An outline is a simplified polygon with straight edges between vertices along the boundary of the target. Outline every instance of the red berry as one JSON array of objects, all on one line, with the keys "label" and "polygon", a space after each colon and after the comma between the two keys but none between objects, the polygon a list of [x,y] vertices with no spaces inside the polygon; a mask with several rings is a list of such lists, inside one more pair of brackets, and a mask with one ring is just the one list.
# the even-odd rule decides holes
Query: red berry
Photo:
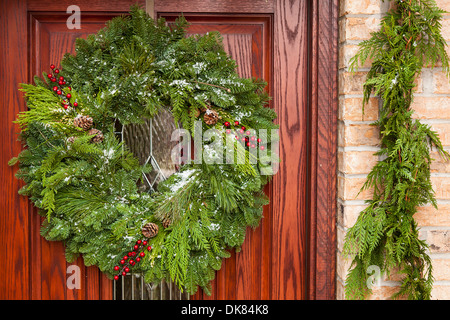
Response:
[{"label": "red berry", "polygon": [[71,94],[69,93],[66,95],[69,100],[71,98]]},{"label": "red berry", "polygon": [[53,77],[52,74],[48,74],[47,77],[50,79]]},{"label": "red berry", "polygon": [[61,81],[58,81],[59,86],[60,85],[63,85],[63,81],[59,80]]},{"label": "red berry", "polygon": [[121,268],[119,266],[115,266],[114,269],[116,271],[117,271]]},{"label": "red berry", "polygon": [[137,253],[133,251],[131,255],[132,256],[134,257],[136,254]]},{"label": "red berry", "polygon": [[125,270],[124,272],[123,270],[122,275],[125,276],[126,274]]},{"label": "red berry", "polygon": [[230,128],[229,130],[228,128],[226,131],[227,134],[230,134],[231,132]]},{"label": "red berry", "polygon": [[52,77],[51,80],[52,82],[56,82],[56,78]]},{"label": "red berry", "polygon": [[130,270],[127,266],[124,270],[125,272],[129,272]]},{"label": "red berry", "polygon": [[124,256],[123,259],[123,260],[127,260],[128,258],[128,256]]},{"label": "red berry", "polygon": [[255,141],[256,138],[253,136],[250,138],[252,141]]},{"label": "red berry", "polygon": [[64,109],[68,109],[68,105],[64,105]]},{"label": "red berry", "polygon": [[261,146],[260,149],[263,150],[266,148],[263,146]]},{"label": "red berry", "polygon": [[244,131],[247,129],[245,128],[247,127],[243,126],[240,128]]},{"label": "red berry", "polygon": [[74,102],[73,105],[74,107],[78,107],[78,103],[76,102]]},{"label": "red berry", "polygon": [[252,132],[248,131],[247,130],[246,135],[250,135],[251,133]]},{"label": "red berry", "polygon": [[147,241],[145,239],[142,243],[143,245],[147,245]]},{"label": "red berry", "polygon": [[239,131],[242,135],[244,132],[244,130],[242,129]]},{"label": "red berry", "polygon": [[149,246],[147,248],[148,251],[152,250],[152,248],[153,247]]},{"label": "red berry", "polygon": [[69,85],[68,90],[71,91],[71,87]]},{"label": "red berry", "polygon": [[114,280],[118,280],[119,278],[119,276],[115,275],[114,278]]},{"label": "red berry", "polygon": [[129,252],[128,255],[130,258],[132,256],[132,252]]},{"label": "red berry", "polygon": [[142,243],[142,240],[137,240],[137,242],[136,242],[138,245]]},{"label": "red berry", "polygon": [[59,80],[63,81],[65,79],[63,78],[65,77],[61,76],[60,75]]},{"label": "red berry", "polygon": [[62,84],[65,85],[66,83],[66,81],[63,81]]},{"label": "red berry", "polygon": [[235,121],[234,124],[236,126],[240,125],[239,124],[239,121]]},{"label": "red berry", "polygon": [[58,74],[60,72],[58,71],[60,70],[56,69],[53,71]]},{"label": "red berry", "polygon": [[250,142],[246,142],[248,143],[245,145],[250,146]]},{"label": "red berry", "polygon": [[55,67],[54,63],[53,65],[52,63],[50,66],[51,69],[54,69]]},{"label": "red berry", "polygon": [[138,256],[136,259],[136,262],[139,262],[141,260]]},{"label": "red berry", "polygon": [[121,265],[122,264],[125,264],[125,260],[121,259],[123,260],[120,260]]},{"label": "red berry", "polygon": [[257,140],[258,144],[259,143],[263,140],[259,138]]},{"label": "red berry", "polygon": [[251,148],[254,148],[257,147],[253,144],[251,144]]},{"label": "red berry", "polygon": [[230,122],[226,122],[223,124],[227,127],[231,126],[230,125]]},{"label": "red berry", "polygon": [[140,254],[141,257],[144,257],[145,255],[144,251],[143,253],[142,251]]},{"label": "red berry", "polygon": [[134,247],[134,250],[136,250],[140,247],[138,245],[134,245],[133,249]]},{"label": "red berry", "polygon": [[56,87],[55,85],[53,88],[53,91],[57,91],[58,89],[57,85]]},{"label": "red berry", "polygon": [[239,137],[237,136],[235,136],[236,140],[239,140]]},{"label": "red berry", "polygon": [[61,90],[57,90],[56,92],[59,96],[60,94],[61,96],[62,92]]}]

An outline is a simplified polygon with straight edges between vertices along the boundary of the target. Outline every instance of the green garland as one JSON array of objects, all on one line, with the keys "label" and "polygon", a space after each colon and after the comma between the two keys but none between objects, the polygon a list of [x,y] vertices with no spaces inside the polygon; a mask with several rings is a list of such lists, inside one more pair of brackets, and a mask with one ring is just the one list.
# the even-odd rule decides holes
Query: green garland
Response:
[{"label": "green garland", "polygon": [[[9,165],[19,164],[18,177],[26,182],[20,193],[29,197],[44,218],[41,233],[48,240],[64,242],[67,261],[72,262],[82,254],[85,265],[96,265],[111,278],[117,279],[131,270],[143,273],[146,282],[155,282],[162,279],[171,280],[192,294],[201,286],[210,294],[210,282],[232,248],[239,249],[243,242],[247,226],[256,227],[262,217],[263,207],[269,200],[262,190],[272,175],[272,142],[277,140],[274,110],[266,107],[269,97],[264,91],[266,83],[260,80],[240,78],[236,72],[236,63],[225,53],[220,35],[214,32],[201,36],[186,37],[186,21],[181,17],[170,29],[163,19],[154,22],[141,8],[133,7],[130,15],[114,18],[97,34],[76,41],[76,55],[65,54],[60,69],[53,65],[49,74],[44,73],[44,80],[35,76],[35,85],[23,84],[28,110],[20,114],[17,121],[21,128],[21,138],[26,148]],[[171,112],[175,122],[194,135],[196,125],[200,122],[203,129],[215,129],[218,134],[212,141],[203,141],[205,151],[201,163],[192,162],[182,165],[180,170],[158,185],[156,192],[150,193],[139,192],[138,183],[151,168],[141,165],[116,134],[116,124],[139,124],[165,110]],[[223,157],[205,152],[222,141],[224,148]],[[253,135],[261,129],[267,130],[267,137]],[[233,156],[234,164],[228,164],[230,151]]]},{"label": "green garland", "polygon": [[405,297],[409,299],[430,299],[433,282],[431,259],[427,253],[428,246],[424,240],[419,239],[418,227],[414,217],[417,207],[428,203],[437,206],[430,178],[430,149],[433,144],[445,160],[450,156],[442,147],[439,137],[430,127],[412,118],[413,112],[411,108],[416,77],[420,74],[423,66],[436,66],[439,60],[445,73],[449,74],[448,57],[445,50],[446,43],[441,35],[441,21],[443,13],[432,0],[398,0],[382,20],[380,30],[373,33],[371,39],[361,43],[359,53],[352,59],[351,66],[352,71],[370,58],[373,62],[364,85],[364,104],[373,93],[382,99],[378,122],[373,123],[380,128],[381,138],[381,150],[375,154],[385,159],[378,162],[369,174],[363,189],[373,188],[373,199],[367,202],[368,207],[362,211],[354,226],[349,229],[345,237],[344,253],[354,257],[346,281],[346,298],[351,299],[364,299],[372,292],[368,285],[370,266],[378,266],[382,272],[389,274],[389,270],[396,267],[402,275],[401,286],[392,298]]}]

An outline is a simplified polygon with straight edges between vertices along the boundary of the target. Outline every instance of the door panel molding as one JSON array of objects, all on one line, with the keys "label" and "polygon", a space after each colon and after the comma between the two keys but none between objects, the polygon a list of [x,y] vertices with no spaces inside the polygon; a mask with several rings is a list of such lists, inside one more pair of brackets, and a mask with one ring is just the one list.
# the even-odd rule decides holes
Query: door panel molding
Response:
[{"label": "door panel molding", "polygon": [[22,150],[22,145],[18,140],[19,126],[13,123],[19,112],[26,110],[25,100],[18,89],[19,84],[32,82],[34,75],[39,75],[51,63],[59,62],[61,57],[77,36],[92,32],[107,20],[114,16],[128,13],[130,6],[137,3],[144,6],[145,0],[113,0],[107,1],[77,0],[77,5],[81,8],[82,30],[67,30],[66,19],[71,15],[66,13],[67,7],[75,3],[70,0],[6,0],[0,2],[0,45],[2,49],[0,56],[0,102],[2,106],[1,129],[0,175],[2,179],[2,192],[0,196],[0,254],[6,258],[4,262],[4,271],[0,276],[0,299],[28,300],[35,299],[112,299],[112,281],[108,280],[96,267],[85,267],[81,258],[74,263],[80,267],[81,289],[69,289],[66,284],[68,263],[65,262],[63,242],[47,242],[40,235],[41,218],[27,198],[19,195],[18,191],[24,183],[15,178],[17,167],[8,167],[8,161]]}]

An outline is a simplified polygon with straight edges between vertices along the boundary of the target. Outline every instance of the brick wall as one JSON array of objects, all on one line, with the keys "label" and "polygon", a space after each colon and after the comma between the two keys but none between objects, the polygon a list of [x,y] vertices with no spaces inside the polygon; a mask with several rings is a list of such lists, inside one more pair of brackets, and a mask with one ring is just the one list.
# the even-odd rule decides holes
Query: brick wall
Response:
[{"label": "brick wall", "polygon": [[[372,154],[379,149],[379,133],[376,127],[369,126],[371,122],[378,118],[379,101],[373,97],[365,108],[364,119],[362,115],[362,85],[370,64],[363,66],[355,75],[348,71],[349,61],[355,54],[361,41],[370,38],[370,32],[378,29],[380,19],[389,8],[389,1],[373,0],[341,0],[339,24],[340,28],[339,67],[339,130],[338,153],[338,207],[337,230],[338,235],[337,262],[337,299],[344,299],[344,284],[350,261],[345,259],[341,254],[346,230],[353,225],[360,211],[365,208],[364,199],[370,199],[370,192],[358,193],[372,167],[379,160]],[[420,234],[422,239],[426,239],[430,247],[430,255],[433,261],[435,283],[432,295],[432,299],[450,299],[450,162],[444,163],[437,153],[433,153],[435,160],[432,166],[432,179],[438,202],[439,211],[430,206],[421,207],[415,217],[421,229]],[[420,118],[422,122],[429,124],[438,132],[446,149],[450,152],[450,83],[440,67],[432,69],[426,68],[417,80],[417,88],[414,101],[415,117]],[[387,299],[395,290],[399,283],[394,275],[391,279],[382,278],[380,285],[373,288],[372,299]],[[450,45],[450,15],[446,15],[443,22],[443,34]],[[450,11],[450,0],[437,0],[438,5],[446,11]]]}]

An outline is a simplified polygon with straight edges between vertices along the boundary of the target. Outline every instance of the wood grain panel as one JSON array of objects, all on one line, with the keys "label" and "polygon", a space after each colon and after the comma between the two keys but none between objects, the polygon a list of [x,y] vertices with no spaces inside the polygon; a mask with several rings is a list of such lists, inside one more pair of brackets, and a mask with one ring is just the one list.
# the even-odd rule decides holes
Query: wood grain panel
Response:
[{"label": "wood grain panel", "polygon": [[244,13],[272,13],[274,6],[274,0],[254,0],[250,1],[234,0],[220,0],[222,1],[214,0],[189,0],[189,2],[177,0],[156,0],[154,6],[155,12],[160,13],[169,13],[176,12],[185,14],[197,12],[204,13],[235,13],[239,14]]},{"label": "wood grain panel", "polygon": [[[97,299],[111,297],[112,291],[104,275],[100,274],[98,269],[94,267],[85,268],[81,257],[75,264],[80,267],[82,279],[80,289],[69,289],[66,284],[68,276],[66,272],[69,265],[65,259],[63,242],[49,242],[40,236],[39,231],[42,220],[38,215],[35,208],[29,208],[33,215],[31,254],[32,269],[31,274],[34,299],[54,300],[77,299]],[[84,14],[80,29],[66,29],[66,16],[52,12],[34,12],[29,14],[30,35],[29,82],[34,75],[40,75],[44,71],[48,72],[50,64],[58,65],[66,52],[75,53],[75,42],[77,38],[86,38],[88,34],[94,33],[105,26],[105,22],[117,15],[105,13],[95,14]],[[102,284],[106,285],[109,292],[102,289]]]},{"label": "wood grain panel", "polygon": [[111,19],[118,14],[107,14],[103,13],[97,14],[84,14],[82,18],[81,29],[67,29],[66,24],[66,17],[60,14],[44,12],[30,14],[30,51],[30,79],[35,75],[41,75],[43,71],[49,72],[49,63],[59,64],[66,52],[75,53],[75,42],[77,38],[86,38],[88,34],[94,33],[105,26],[106,21]]},{"label": "wood grain panel", "polygon": [[132,5],[138,5],[145,9],[145,0],[110,0],[106,1],[92,0],[57,0],[59,1],[51,0],[28,0],[28,12],[57,12],[61,15],[65,15],[66,19],[71,14],[66,14],[67,7],[74,5],[79,6],[82,13],[82,20],[83,18],[83,13],[90,12],[105,13],[112,12],[120,14],[127,13]]},{"label": "wood grain panel", "polygon": [[247,54],[252,52],[252,34],[234,34],[232,35],[226,34],[222,36],[225,50],[237,63],[237,73],[242,77],[248,78],[252,76],[252,54]]},{"label": "wood grain panel", "polygon": [[27,199],[18,195],[17,191],[24,184],[13,177],[18,167],[9,167],[7,162],[21,151],[21,144],[17,141],[19,129],[13,122],[19,112],[25,110],[25,103],[17,87],[19,83],[25,81],[27,77],[27,61],[26,42],[26,4],[22,1],[0,1],[0,61],[0,144],[0,180],[1,184],[0,203],[0,255],[3,259],[0,275],[0,299],[30,299],[29,282],[30,260],[28,255],[30,239],[29,233],[30,221],[28,214],[28,203]]},{"label": "wood grain panel", "polygon": [[65,261],[63,244],[55,242],[50,243],[42,239],[39,233],[41,219],[27,198],[19,196],[17,192],[23,183],[14,177],[17,166],[12,168],[7,165],[8,160],[19,153],[23,146],[16,140],[19,129],[13,122],[20,111],[27,110],[22,94],[18,90],[19,84],[32,82],[32,77],[47,69],[50,63],[58,64],[65,51],[73,51],[75,38],[97,31],[104,23],[115,15],[127,13],[131,5],[136,3],[144,5],[145,0],[112,0],[107,2],[81,0],[77,2],[81,9],[81,30],[69,30],[66,26],[66,19],[71,15],[66,13],[67,7],[74,1],[28,0],[6,0],[0,2],[0,45],[2,49],[0,53],[1,127],[0,173],[2,185],[0,217],[0,253],[5,258],[4,269],[0,276],[0,299],[60,299],[111,298],[112,292],[111,281],[107,280],[96,268],[84,268],[81,257],[76,263],[81,267],[82,286],[80,290],[69,290],[66,285],[68,265]]},{"label": "wood grain panel", "polygon": [[277,1],[276,13],[274,21],[274,70],[276,70],[274,77],[274,93],[273,97],[275,109],[278,114],[278,120],[280,127],[280,155],[282,162],[278,174],[274,176],[273,185],[273,211],[272,228],[274,245],[272,249],[272,299],[306,299],[306,293],[306,219],[306,194],[305,190],[307,174],[307,122],[308,54],[307,50],[308,30],[308,7],[306,1]]},{"label": "wood grain panel", "polygon": [[336,219],[337,161],[337,136],[338,90],[337,85],[338,65],[338,0],[315,1],[311,7],[311,40],[310,55],[311,59],[310,100],[310,147],[308,203],[309,220],[309,240],[310,252],[308,256],[309,262],[309,271],[308,296],[312,299],[335,299],[336,247],[336,234],[335,223]]}]

